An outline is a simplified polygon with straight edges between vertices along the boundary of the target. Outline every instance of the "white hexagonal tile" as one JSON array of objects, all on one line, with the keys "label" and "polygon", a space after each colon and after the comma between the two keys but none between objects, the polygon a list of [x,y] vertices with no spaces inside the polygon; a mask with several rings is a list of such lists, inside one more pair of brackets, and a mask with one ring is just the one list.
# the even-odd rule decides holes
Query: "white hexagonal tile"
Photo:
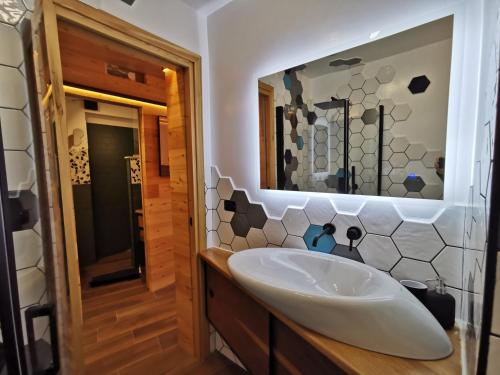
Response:
[{"label": "white hexagonal tile", "polygon": [[260,248],[267,247],[268,242],[266,237],[262,229],[255,228],[251,228],[247,235],[246,239],[250,248]]},{"label": "white hexagonal tile", "polygon": [[216,188],[219,180],[220,178],[220,176],[216,167],[215,166],[211,166],[210,171],[210,180],[208,184],[207,182],[207,186],[210,188]]},{"label": "white hexagonal tile", "polygon": [[453,247],[446,246],[443,250],[432,262],[435,269],[438,273],[440,277],[444,279],[446,285],[449,286],[461,289],[462,287],[462,277],[463,255],[463,248]]},{"label": "white hexagonal tile", "polygon": [[426,151],[425,147],[421,144],[410,144],[408,148],[407,148],[405,152],[409,159],[412,160],[417,160],[422,159]]},{"label": "white hexagonal tile", "polygon": [[17,150],[24,150],[28,148],[32,142],[31,127],[29,120],[23,112],[19,110],[0,109],[0,118],[4,149]]},{"label": "white hexagonal tile", "polygon": [[436,221],[434,223],[435,227],[447,245],[459,247],[463,246],[463,232],[465,216],[465,208],[458,206],[451,206],[446,208]]},{"label": "white hexagonal tile", "polygon": [[18,109],[22,109],[26,105],[28,97],[27,96],[27,89],[24,77],[21,74],[17,68],[13,68],[0,65],[0,87],[8,87],[8,90],[0,90],[0,107],[5,107]]},{"label": "white hexagonal tile", "polygon": [[402,184],[405,180],[407,176],[406,170],[403,168],[393,168],[389,174],[389,177],[392,183],[397,183]]},{"label": "white hexagonal tile", "polygon": [[407,193],[407,191],[404,185],[399,183],[395,183],[391,185],[388,190],[389,196],[396,197],[405,197]]},{"label": "white hexagonal tile", "polygon": [[29,190],[35,181],[34,161],[30,158],[26,152],[22,151],[5,151],[5,157],[7,176],[8,191]]},{"label": "white hexagonal tile", "polygon": [[409,144],[409,143],[406,137],[395,137],[390,144],[391,149],[395,152],[403,152],[408,148]]},{"label": "white hexagonal tile", "polygon": [[361,160],[361,162],[364,168],[375,168],[375,167],[377,164],[378,160],[375,154],[364,154]]},{"label": "white hexagonal tile", "polygon": [[405,153],[399,152],[394,154],[390,157],[389,161],[391,165],[395,168],[404,168],[407,164],[409,160]]},{"label": "white hexagonal tile", "polygon": [[349,155],[351,161],[360,161],[364,154],[361,148],[355,147],[354,147],[350,150]]},{"label": "white hexagonal tile", "polygon": [[392,237],[398,248],[403,256],[426,261],[430,261],[442,250],[445,245],[439,236],[432,224],[419,223],[415,222],[405,221],[396,231],[392,236]]},{"label": "white hexagonal tile", "polygon": [[367,124],[369,125],[365,125],[362,130],[362,135],[363,135],[365,139],[375,138],[378,134],[378,128],[376,125],[372,124]]},{"label": "white hexagonal tile", "polygon": [[382,84],[388,83],[392,81],[394,77],[396,72],[394,68],[395,67],[389,66],[391,65],[388,65],[381,67],[378,71],[376,75],[376,79]]},{"label": "white hexagonal tile", "polygon": [[377,201],[368,201],[363,207],[358,215],[358,216],[365,228],[369,233],[390,236],[402,222],[402,219],[392,203]]},{"label": "white hexagonal tile", "polygon": [[354,133],[360,133],[362,130],[364,126],[364,125],[363,121],[359,118],[353,118],[350,125],[350,129],[354,136]]},{"label": "white hexagonal tile", "polygon": [[336,214],[336,210],[329,199],[314,198],[310,198],[307,203],[304,209],[307,216],[311,224],[320,225],[331,222]]},{"label": "white hexagonal tile", "polygon": [[399,281],[405,279],[414,280],[424,282],[427,280],[436,278],[437,275],[430,263],[406,258],[402,258],[390,273],[395,279]]},{"label": "white hexagonal tile", "polygon": [[249,249],[249,245],[245,237],[235,236],[231,244],[233,251],[239,251]]},{"label": "white hexagonal tile", "polygon": [[358,104],[362,102],[365,96],[365,94],[363,90],[361,89],[357,89],[352,91],[350,96],[349,98],[351,103],[354,104]]},{"label": "white hexagonal tile", "polygon": [[437,161],[439,157],[443,156],[442,152],[438,150],[429,150],[431,151],[427,151],[423,158],[423,162],[426,167],[429,168],[434,168]]},{"label": "white hexagonal tile", "polygon": [[351,106],[350,114],[353,119],[357,118],[361,118],[361,117],[363,114],[365,109],[362,104],[355,104]]},{"label": "white hexagonal tile", "polygon": [[349,70],[350,70],[351,75],[361,74],[365,67],[365,64],[359,64],[351,66]]},{"label": "white hexagonal tile", "polygon": [[378,146],[378,141],[374,140],[376,139],[371,138],[364,141],[361,147],[364,152],[368,154],[373,154],[377,152]]},{"label": "white hexagonal tile", "polygon": [[354,135],[353,133],[349,140],[351,142],[349,142],[352,147],[360,147],[362,144],[364,140],[364,137],[359,133],[355,133]]},{"label": "white hexagonal tile", "polygon": [[368,78],[364,83],[362,87],[363,91],[367,94],[372,94],[376,92],[379,87],[379,82],[374,78]]},{"label": "white hexagonal tile", "polygon": [[360,175],[364,183],[373,183],[376,181],[377,175],[377,174],[375,170],[375,169],[369,168],[361,170]]},{"label": "white hexagonal tile", "polygon": [[22,42],[21,37],[18,31],[12,26],[6,25],[0,22],[0,64],[14,67],[18,67],[23,61],[23,57]]},{"label": "white hexagonal tile", "polygon": [[391,116],[397,121],[403,121],[407,120],[411,113],[411,109],[408,104],[399,104],[394,107],[394,108],[391,113]]},{"label": "white hexagonal tile", "polygon": [[378,97],[374,94],[367,94],[363,100],[363,102],[362,103],[365,109],[372,109],[377,107],[379,103],[379,101]]},{"label": "white hexagonal tile", "polygon": [[225,222],[221,222],[217,231],[220,239],[222,243],[229,244],[233,243],[232,242],[234,237],[234,233],[230,223]]},{"label": "white hexagonal tile", "polygon": [[234,216],[234,212],[230,211],[226,211],[224,208],[224,200],[220,200],[217,209],[217,211],[220,221],[226,222],[230,222],[231,221],[233,216]]},{"label": "white hexagonal tile", "polygon": [[365,263],[383,271],[390,271],[394,265],[398,262],[401,257],[396,247],[390,237],[380,236],[379,235],[367,234],[361,243],[357,247],[357,248]]},{"label": "white hexagonal tile", "polygon": [[310,224],[310,223],[303,209],[293,208],[288,208],[285,213],[282,219],[283,224],[288,234],[299,236],[303,236]]},{"label": "white hexagonal tile", "polygon": [[354,241],[353,245],[356,246],[359,244],[366,232],[365,231],[361,223],[356,215],[341,214],[337,214],[332,222],[336,228],[336,232],[334,233],[334,237],[337,243],[344,245],[349,245],[350,241],[347,237],[347,231],[349,227],[354,226],[359,227],[362,232],[362,236],[360,240]]},{"label": "white hexagonal tile", "polygon": [[384,113],[385,115],[389,115],[392,111],[393,110],[395,105],[392,99],[388,98],[389,99],[384,99],[380,100],[379,105],[385,106],[384,107]]},{"label": "white hexagonal tile", "polygon": [[361,89],[365,81],[365,79],[363,75],[361,74],[357,74],[352,76],[350,82],[349,80],[349,85],[353,90],[357,89]]},{"label": "white hexagonal tile", "polygon": [[394,124],[394,119],[389,115],[384,115],[384,123],[383,125],[384,129],[386,132],[393,128]]},{"label": "white hexagonal tile", "polygon": [[206,198],[205,204],[207,209],[211,210],[212,209],[217,209],[218,205],[219,205],[220,199],[217,190],[212,188],[208,188],[205,196]]},{"label": "white hexagonal tile", "polygon": [[45,276],[40,270],[35,267],[32,267],[17,271],[17,278],[19,293],[19,297],[20,307],[25,307],[39,302],[46,288]]},{"label": "white hexagonal tile", "polygon": [[16,269],[21,269],[35,266],[42,256],[42,241],[39,235],[35,231],[31,230],[16,231],[12,232],[13,236],[15,256]]},{"label": "white hexagonal tile", "polygon": [[344,84],[339,87],[337,91],[337,97],[340,99],[344,99],[349,98],[350,94],[351,94],[352,90],[349,86],[349,85]]},{"label": "white hexagonal tile", "polygon": [[222,178],[220,178],[217,185],[217,191],[221,199],[228,200],[230,199],[233,192],[234,188],[230,179],[226,177]]},{"label": "white hexagonal tile", "polygon": [[219,225],[220,225],[220,218],[216,210],[208,210],[211,211],[211,215],[212,225],[210,229],[211,230],[217,230]]},{"label": "white hexagonal tile", "polygon": [[283,248],[287,248],[300,249],[307,250],[307,247],[302,237],[295,236],[291,235],[287,235],[281,247]]}]

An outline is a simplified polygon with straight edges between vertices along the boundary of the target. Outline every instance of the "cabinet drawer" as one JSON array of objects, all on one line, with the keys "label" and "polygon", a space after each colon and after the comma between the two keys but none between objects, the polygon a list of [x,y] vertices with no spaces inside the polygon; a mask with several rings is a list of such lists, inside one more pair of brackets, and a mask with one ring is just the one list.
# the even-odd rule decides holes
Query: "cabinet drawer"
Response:
[{"label": "cabinet drawer", "polygon": [[246,368],[253,374],[269,374],[269,358],[270,354],[269,343],[269,313],[217,271],[207,265],[206,270],[207,281],[206,286],[207,298],[207,314],[209,320],[239,358]]},{"label": "cabinet drawer", "polygon": [[298,335],[277,319],[272,318],[272,342],[271,373],[277,375],[343,375],[347,374]]}]

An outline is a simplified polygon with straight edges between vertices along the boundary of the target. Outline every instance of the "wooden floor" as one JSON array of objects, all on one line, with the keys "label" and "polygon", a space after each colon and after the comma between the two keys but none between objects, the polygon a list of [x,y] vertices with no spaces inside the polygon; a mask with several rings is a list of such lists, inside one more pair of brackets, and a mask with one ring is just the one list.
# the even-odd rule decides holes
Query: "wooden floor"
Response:
[{"label": "wooden floor", "polygon": [[170,374],[226,375],[243,373],[241,369],[217,353],[211,356],[202,365],[196,365],[194,359],[177,347],[177,327],[175,305],[175,284],[154,293],[148,291],[142,280],[127,281],[91,289],[87,284],[92,277],[130,267],[130,252],[124,252],[101,260],[97,263],[86,268],[82,273],[82,298],[84,325],[84,344],[86,374],[111,374],[115,375],[136,374],[145,375]]}]

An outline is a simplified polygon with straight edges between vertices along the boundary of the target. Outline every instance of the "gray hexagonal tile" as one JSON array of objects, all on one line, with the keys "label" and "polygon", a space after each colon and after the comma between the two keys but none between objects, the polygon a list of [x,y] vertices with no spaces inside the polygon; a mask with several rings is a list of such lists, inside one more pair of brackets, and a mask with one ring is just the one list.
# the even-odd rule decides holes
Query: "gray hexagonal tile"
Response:
[{"label": "gray hexagonal tile", "polygon": [[409,145],[409,143],[406,137],[395,137],[390,144],[391,149],[395,152],[405,152]]},{"label": "gray hexagonal tile", "polygon": [[284,226],[281,220],[273,219],[268,219],[264,225],[263,230],[269,242],[276,245],[280,246],[283,242],[287,234]]},{"label": "gray hexagonal tile", "polygon": [[360,133],[362,129],[364,126],[364,124],[362,120],[358,118],[356,118],[351,120],[350,129],[353,134],[358,133]]},{"label": "gray hexagonal tile", "polygon": [[439,158],[443,156],[442,152],[437,150],[430,150],[428,151],[427,151],[423,158],[423,162],[426,168],[434,168],[436,163]]},{"label": "gray hexagonal tile", "polygon": [[361,160],[361,162],[364,168],[374,169],[377,164],[377,158],[375,154],[364,154]]},{"label": "gray hexagonal tile", "polygon": [[364,140],[363,136],[359,133],[354,133],[356,134],[352,134],[349,140],[352,147],[360,147],[362,144]]},{"label": "gray hexagonal tile", "polygon": [[266,237],[262,229],[255,228],[251,228],[246,238],[247,241],[250,248],[260,248],[267,247],[268,242]]},{"label": "gray hexagonal tile", "polygon": [[366,139],[363,143],[361,147],[364,152],[368,154],[372,154],[377,152],[378,146],[378,141],[374,140],[376,139],[370,138],[372,139]]},{"label": "gray hexagonal tile", "polygon": [[35,167],[34,162],[25,151],[5,151],[5,162],[6,166],[8,191],[12,191],[29,190],[35,181]]},{"label": "gray hexagonal tile", "polygon": [[32,267],[17,271],[17,276],[19,296],[19,303],[21,308],[24,307],[35,304],[39,302],[46,289],[45,275],[36,267]]},{"label": "gray hexagonal tile", "polygon": [[222,178],[220,178],[217,185],[217,191],[221,199],[228,200],[230,199],[234,189],[230,179],[226,177]]},{"label": "gray hexagonal tile", "polygon": [[238,251],[245,250],[249,248],[249,245],[245,237],[237,236],[235,236],[231,244],[233,251]]},{"label": "gray hexagonal tile", "polygon": [[391,113],[391,116],[397,121],[403,121],[407,120],[411,113],[411,109],[408,104],[399,104],[394,107],[394,108]]},{"label": "gray hexagonal tile", "polygon": [[294,208],[288,208],[285,213],[282,219],[283,224],[288,234],[299,236],[303,236],[308,227],[309,227],[310,223],[304,211],[305,210]]},{"label": "gray hexagonal tile", "polygon": [[351,94],[352,90],[349,85],[343,85],[339,87],[337,91],[337,97],[340,99],[344,99],[349,98],[350,94]]},{"label": "gray hexagonal tile", "polygon": [[16,150],[24,150],[28,148],[32,142],[31,127],[29,120],[21,110],[0,109],[1,128],[3,140],[3,145],[5,149]]},{"label": "gray hexagonal tile", "polygon": [[365,94],[363,90],[361,89],[357,89],[352,91],[350,96],[349,98],[351,103],[354,104],[358,104],[362,102],[365,96]]},{"label": "gray hexagonal tile", "polygon": [[35,266],[42,256],[42,241],[39,235],[32,229],[17,231],[12,232],[14,244],[15,257],[16,269],[21,269]]},{"label": "gray hexagonal tile", "polygon": [[307,247],[302,237],[291,235],[287,235],[282,245],[283,248],[287,248],[300,249],[307,250]]},{"label": "gray hexagonal tile", "polygon": [[234,190],[230,200],[236,203],[236,212],[241,213],[246,213],[248,210],[249,204],[250,204],[247,197],[246,192],[242,190]]},{"label": "gray hexagonal tile", "polygon": [[388,65],[381,67],[378,71],[376,75],[376,79],[382,84],[388,83],[392,81],[394,77],[396,72],[394,68],[395,67],[389,66],[391,65]]},{"label": "gray hexagonal tile", "polygon": [[395,197],[405,197],[407,193],[407,191],[403,184],[401,183],[394,183],[388,188],[388,192],[390,196]]},{"label": "gray hexagonal tile", "polygon": [[349,155],[351,161],[360,161],[364,154],[361,148],[355,147],[354,147],[350,150]]},{"label": "gray hexagonal tile", "polygon": [[405,153],[395,153],[390,157],[389,161],[393,168],[403,168],[407,165],[408,161],[408,159]]},{"label": "gray hexagonal tile", "polygon": [[388,131],[384,131],[383,136],[383,144],[384,146],[388,146],[392,141],[394,138],[393,134],[392,133]]},{"label": "gray hexagonal tile", "polygon": [[369,124],[365,125],[362,131],[362,134],[365,139],[375,139],[378,135],[378,128],[376,125],[372,124]]},{"label": "gray hexagonal tile", "polygon": [[367,234],[361,243],[357,247],[357,248],[365,263],[381,270],[386,271],[390,271],[401,258],[401,256],[390,237],[371,234]]},{"label": "gray hexagonal tile", "polygon": [[389,160],[393,153],[392,149],[388,146],[383,146],[382,153],[382,160],[388,161]]},{"label": "gray hexagonal tile", "polygon": [[443,188],[442,184],[426,184],[425,186],[420,193],[421,193],[422,197],[423,197],[427,199],[442,199],[443,197]]},{"label": "gray hexagonal tile", "polygon": [[384,122],[383,126],[385,131],[388,131],[393,128],[394,124],[394,119],[389,115],[384,115]]},{"label": "gray hexagonal tile", "polygon": [[376,171],[372,168],[367,168],[369,169],[364,169],[360,172],[360,176],[366,184],[367,183],[372,183],[376,181],[377,175]]},{"label": "gray hexagonal tile", "polygon": [[406,178],[407,176],[406,170],[403,168],[393,168],[389,174],[389,177],[392,182],[393,183],[397,183],[402,184]]},{"label": "gray hexagonal tile", "polygon": [[9,89],[0,91],[0,107],[3,107],[15,109],[22,109],[27,104],[28,98],[27,89],[24,77],[23,77],[18,69],[0,65],[0,87],[8,87]]},{"label": "gray hexagonal tile", "polygon": [[389,115],[392,111],[393,110],[395,105],[392,99],[388,98],[386,99],[384,99],[380,100],[379,105],[385,106],[384,107],[384,113],[385,115]]},{"label": "gray hexagonal tile", "polygon": [[376,109],[372,108],[373,109],[368,109],[364,111],[361,117],[362,120],[364,124],[374,124],[377,122],[379,115],[378,111]]},{"label": "gray hexagonal tile", "polygon": [[365,109],[362,104],[355,104],[351,106],[350,113],[351,118],[355,119],[356,118],[361,118],[365,110]]},{"label": "gray hexagonal tile", "polygon": [[23,62],[23,57],[22,42],[20,34],[15,28],[4,24],[0,23],[0,46],[2,53],[0,53],[0,64],[18,68],[17,67]]},{"label": "gray hexagonal tile", "polygon": [[378,107],[379,101],[378,97],[374,94],[368,94],[363,100],[362,105],[367,109],[373,109]]},{"label": "gray hexagonal tile", "polygon": [[234,236],[234,233],[231,224],[226,222],[221,222],[217,231],[220,239],[222,243],[224,243],[230,245],[233,240]]},{"label": "gray hexagonal tile", "polygon": [[436,231],[432,224],[428,224],[415,222],[405,221],[395,232],[392,237],[398,248],[403,256],[415,259],[429,261],[431,260],[443,249],[445,245]]}]

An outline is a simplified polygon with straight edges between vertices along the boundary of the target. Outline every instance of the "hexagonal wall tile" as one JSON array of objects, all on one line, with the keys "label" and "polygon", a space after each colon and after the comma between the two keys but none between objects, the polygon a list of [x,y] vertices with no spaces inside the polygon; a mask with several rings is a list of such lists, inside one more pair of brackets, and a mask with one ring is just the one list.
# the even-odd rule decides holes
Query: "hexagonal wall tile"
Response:
[{"label": "hexagonal wall tile", "polygon": [[434,256],[442,250],[445,245],[439,236],[432,224],[428,224],[406,221],[405,220],[392,236],[393,239],[401,253],[404,256],[420,260],[429,261],[434,258]]},{"label": "hexagonal wall tile", "polygon": [[234,233],[232,227],[230,223],[222,222],[221,222],[217,231],[220,238],[221,242],[227,244],[231,244],[232,241],[234,237]]},{"label": "hexagonal wall tile", "polygon": [[392,111],[395,105],[392,99],[388,98],[386,99],[384,99],[380,100],[379,105],[385,106],[384,107],[384,114],[389,115]]},{"label": "hexagonal wall tile", "polygon": [[357,247],[358,251],[362,257],[366,264],[370,265],[384,271],[390,271],[395,264],[400,260],[401,256],[390,237],[380,236],[379,235],[367,234],[361,243]]},{"label": "hexagonal wall tile", "polygon": [[419,176],[408,176],[403,183],[403,184],[408,191],[409,192],[419,192],[424,188],[425,184],[424,180]]},{"label": "hexagonal wall tile", "polygon": [[354,135],[353,133],[349,140],[351,146],[354,147],[360,147],[362,144],[364,140],[364,138],[361,133],[355,133]]},{"label": "hexagonal wall tile", "polygon": [[335,238],[331,235],[324,235],[320,238],[315,247],[313,244],[314,238],[320,234],[323,230],[323,225],[310,225],[305,234],[303,239],[306,245],[309,250],[314,251],[326,253],[330,254],[336,245]]},{"label": "hexagonal wall tile", "polygon": [[412,160],[417,160],[422,159],[426,151],[425,147],[421,144],[410,144],[408,148],[407,148],[405,152],[409,159]]},{"label": "hexagonal wall tile", "polygon": [[15,67],[17,68],[23,61],[23,57],[22,42],[20,34],[14,27],[10,26],[0,23],[0,64]]},{"label": "hexagonal wall tile", "polygon": [[272,219],[268,219],[264,225],[263,230],[269,242],[278,246],[282,244],[284,240],[287,235],[285,228],[280,220]]},{"label": "hexagonal wall tile", "polygon": [[378,97],[374,94],[368,94],[363,100],[362,105],[363,105],[365,109],[373,109],[378,107],[379,101]]},{"label": "hexagonal wall tile", "polygon": [[221,199],[228,200],[230,199],[234,189],[230,179],[226,177],[222,178],[220,178],[217,185],[217,191]]},{"label": "hexagonal wall tile", "polygon": [[389,196],[396,197],[405,197],[407,193],[407,191],[404,185],[399,183],[395,183],[391,185],[388,190]]},{"label": "hexagonal wall tile", "polygon": [[356,215],[341,214],[337,214],[332,222],[336,227],[336,231],[334,235],[335,240],[339,244],[345,245],[349,245],[350,241],[347,237],[347,229],[352,226],[355,226],[360,228],[362,232],[362,237],[358,240],[354,241],[353,246],[357,246],[360,242],[365,234],[366,233],[361,223]]},{"label": "hexagonal wall tile", "polygon": [[39,302],[46,288],[45,276],[37,267],[32,267],[17,271],[17,277],[19,293],[19,301],[20,307],[25,307]]},{"label": "hexagonal wall tile", "polygon": [[339,87],[337,91],[337,97],[340,99],[345,99],[350,97],[352,90],[349,85],[344,84]]},{"label": "hexagonal wall tile", "polygon": [[432,262],[433,265],[440,277],[444,279],[446,285],[457,288],[462,289],[462,277],[463,255],[463,248],[453,247],[446,246],[443,250]]},{"label": "hexagonal wall tile", "polygon": [[426,91],[431,82],[430,81],[425,74],[420,76],[416,77],[413,77],[408,86],[408,88],[412,94],[417,94],[422,93]]},{"label": "hexagonal wall tile", "polygon": [[411,109],[408,104],[397,104],[393,110],[392,109],[391,116],[397,121],[403,121],[407,120],[411,113]]},{"label": "hexagonal wall tile", "polygon": [[18,109],[22,109],[27,103],[28,98],[27,93],[27,89],[24,77],[21,74],[17,68],[8,67],[0,65],[0,87],[8,87],[9,89],[0,91],[0,106],[3,107]]},{"label": "hexagonal wall tile", "polygon": [[370,233],[384,235],[388,236],[392,234],[401,223],[402,219],[392,203],[389,203],[377,201],[368,201],[363,207],[359,213],[358,216],[366,230]]},{"label": "hexagonal wall tile", "polygon": [[395,152],[405,152],[409,145],[409,143],[406,137],[397,137],[393,139],[390,144],[391,149]]},{"label": "hexagonal wall tile", "polygon": [[379,87],[379,82],[374,78],[368,78],[364,83],[362,87],[363,91],[367,94],[372,94],[376,92]]},{"label": "hexagonal wall tile", "polygon": [[302,237],[300,237],[292,235],[287,235],[281,247],[286,248],[290,248],[307,250],[307,247]]},{"label": "hexagonal wall tile", "polygon": [[235,236],[231,244],[231,246],[234,251],[238,251],[245,250],[249,248],[249,245],[245,237],[237,236]]},{"label": "hexagonal wall tile", "polygon": [[392,155],[389,159],[390,164],[395,168],[403,168],[407,165],[408,161],[408,159],[405,153],[399,152],[392,154]]},{"label": "hexagonal wall tile", "polygon": [[248,208],[247,214],[247,218],[249,223],[251,227],[261,229],[263,228],[267,220],[267,216],[261,204],[250,204]]},{"label": "hexagonal wall tile", "polygon": [[365,81],[365,79],[362,74],[357,74],[352,76],[350,82],[349,80],[349,85],[353,90],[357,89],[361,89]]},{"label": "hexagonal wall tile", "polygon": [[443,212],[434,223],[435,227],[447,245],[459,247],[463,246],[463,231],[465,216],[465,208],[460,206],[451,206],[446,208]]},{"label": "hexagonal wall tile", "polygon": [[246,213],[248,210],[250,204],[246,195],[245,191],[241,190],[234,190],[230,200],[236,203],[236,212],[239,213]]},{"label": "hexagonal wall tile", "polygon": [[350,129],[352,133],[360,133],[362,129],[364,126],[364,124],[362,120],[358,118],[354,119],[353,118],[350,125]]},{"label": "hexagonal wall tile", "polygon": [[246,239],[250,248],[258,248],[267,247],[268,242],[266,237],[262,229],[255,228],[251,228],[247,235]]},{"label": "hexagonal wall tile", "polygon": [[366,139],[363,143],[361,147],[363,151],[364,152],[368,154],[373,154],[377,152],[378,146],[378,141],[372,138],[373,139]]},{"label": "hexagonal wall tile", "polygon": [[349,98],[350,102],[353,104],[358,104],[362,102],[365,96],[365,92],[361,89],[355,89],[357,90],[353,90]]},{"label": "hexagonal wall tile", "polygon": [[22,111],[18,110],[0,109],[0,118],[4,149],[17,150],[24,150],[28,148],[32,142],[31,125],[27,117]]},{"label": "hexagonal wall tile", "polygon": [[436,161],[437,163],[438,158],[443,156],[442,152],[437,150],[431,150],[427,151],[423,158],[423,162],[426,168],[434,168]]},{"label": "hexagonal wall tile", "polygon": [[283,216],[282,221],[288,234],[299,236],[303,236],[308,227],[309,227],[310,223],[304,211],[305,210],[294,208],[288,208]]},{"label": "hexagonal wall tile", "polygon": [[378,112],[376,109],[372,108],[373,109],[368,109],[364,111],[361,117],[362,120],[364,124],[374,124],[378,120],[378,116],[379,116]]},{"label": "hexagonal wall tile", "polygon": [[381,67],[378,71],[376,75],[376,79],[382,84],[388,83],[392,81],[394,77],[396,72],[394,68],[395,67],[389,66],[391,65],[388,65]]},{"label": "hexagonal wall tile", "polygon": [[25,151],[5,151],[5,159],[7,178],[8,190],[12,191],[29,190],[35,181],[35,167],[34,162]]},{"label": "hexagonal wall tile", "polygon": [[230,211],[226,211],[224,208],[224,200],[220,200],[217,208],[217,212],[220,220],[226,222],[230,222],[234,215],[234,212]]},{"label": "hexagonal wall tile", "polygon": [[35,266],[42,256],[42,241],[39,235],[34,230],[28,229],[30,230],[15,231],[12,233],[13,237],[14,245],[16,269],[21,269]]},{"label": "hexagonal wall tile", "polygon": [[429,279],[434,279],[437,275],[430,263],[406,258],[402,258],[397,264],[390,272],[395,279],[399,281],[405,279],[415,280],[417,281],[424,282]]},{"label": "hexagonal wall tile", "polygon": [[329,199],[310,198],[305,206],[304,210],[311,224],[322,225],[331,222],[336,214],[336,210]]}]

